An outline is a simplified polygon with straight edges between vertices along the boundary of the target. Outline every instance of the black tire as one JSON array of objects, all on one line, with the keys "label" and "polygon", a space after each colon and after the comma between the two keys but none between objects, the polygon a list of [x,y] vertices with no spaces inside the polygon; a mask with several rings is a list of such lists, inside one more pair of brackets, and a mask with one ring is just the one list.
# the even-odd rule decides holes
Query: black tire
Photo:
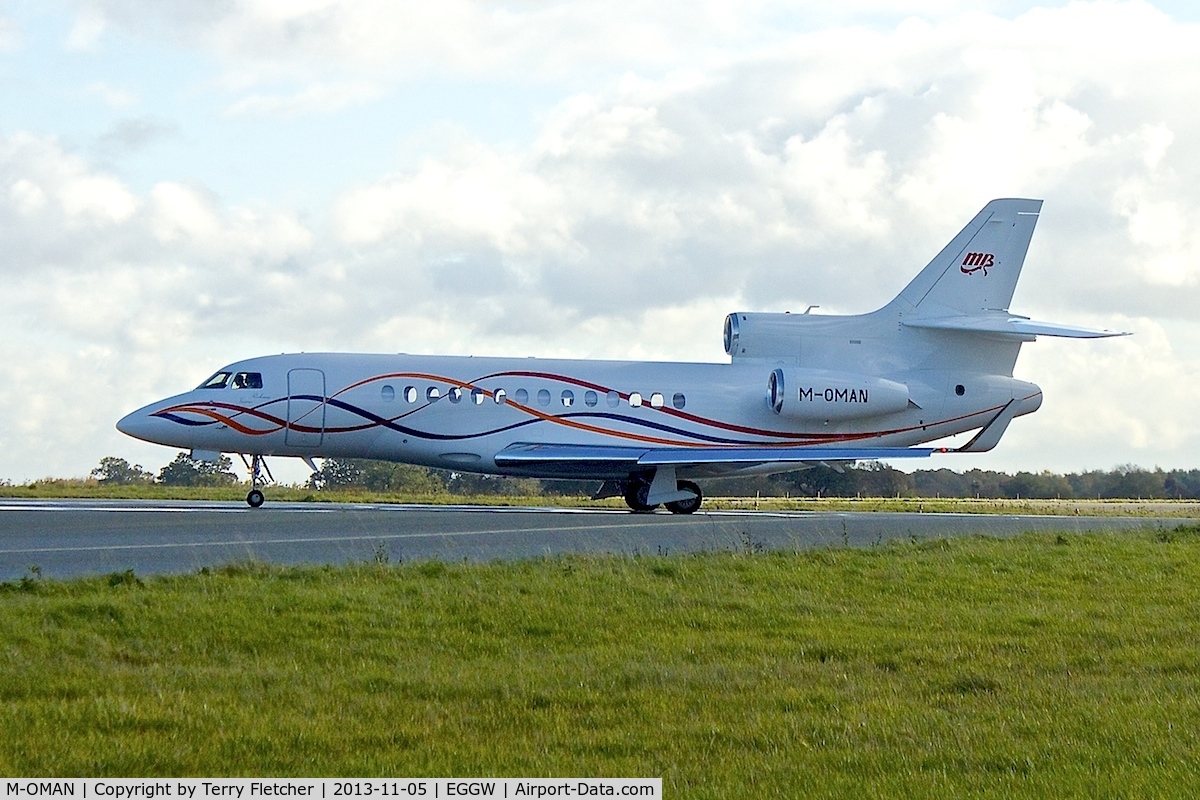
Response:
[{"label": "black tire", "polygon": [[687,490],[696,493],[694,498],[666,503],[665,506],[672,514],[692,514],[700,508],[703,498],[701,491],[698,485],[690,481],[678,481],[677,486],[678,490]]},{"label": "black tire", "polygon": [[624,498],[628,506],[636,513],[649,513],[657,508],[657,504],[652,505],[647,502],[649,494],[650,484],[640,480],[631,480],[625,485]]},{"label": "black tire", "polygon": [[246,499],[247,504],[252,508],[258,508],[262,506],[265,501],[265,496],[263,492],[257,489],[253,489],[247,494]]}]

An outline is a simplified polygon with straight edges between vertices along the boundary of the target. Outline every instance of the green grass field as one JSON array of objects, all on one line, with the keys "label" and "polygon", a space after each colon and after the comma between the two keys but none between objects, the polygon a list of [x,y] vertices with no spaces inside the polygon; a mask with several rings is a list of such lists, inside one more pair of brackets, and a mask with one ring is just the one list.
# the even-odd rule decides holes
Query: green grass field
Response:
[{"label": "green grass field", "polygon": [[[1120,516],[1200,518],[1200,500],[1054,499],[899,498],[705,497],[704,509],[721,509],[825,511],[894,511],[898,512]],[[626,508],[620,497],[594,501],[584,496],[550,495],[525,496],[391,493],[349,489],[320,491],[296,486],[270,486],[266,490],[269,502],[374,503],[407,503]],[[124,485],[102,485],[93,480],[46,480],[24,485],[0,485],[0,497],[31,499],[73,498],[94,499],[216,501],[244,502],[248,484],[221,487],[175,487],[156,484]]]},{"label": "green grass field", "polygon": [[662,776],[667,797],[1065,797],[1196,796],[1200,786],[1200,527],[1159,532],[963,539],[786,554],[734,553],[662,557],[582,557],[477,565],[438,563],[294,569],[247,566],[182,577],[140,579],[130,574],[62,583],[30,577],[0,589],[0,773],[11,776],[154,775]]}]

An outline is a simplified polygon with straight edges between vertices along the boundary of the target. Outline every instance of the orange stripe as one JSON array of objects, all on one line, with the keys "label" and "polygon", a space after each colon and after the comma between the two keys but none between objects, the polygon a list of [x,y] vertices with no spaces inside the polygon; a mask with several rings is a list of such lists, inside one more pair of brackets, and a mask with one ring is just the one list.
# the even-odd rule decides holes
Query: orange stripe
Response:
[{"label": "orange stripe", "polygon": [[281,430],[286,426],[277,426],[268,430],[257,430],[246,427],[237,422],[232,418],[203,407],[196,407],[178,406],[166,410],[172,412],[184,412],[191,413],[206,417],[225,424],[241,433],[257,436],[264,435]]}]

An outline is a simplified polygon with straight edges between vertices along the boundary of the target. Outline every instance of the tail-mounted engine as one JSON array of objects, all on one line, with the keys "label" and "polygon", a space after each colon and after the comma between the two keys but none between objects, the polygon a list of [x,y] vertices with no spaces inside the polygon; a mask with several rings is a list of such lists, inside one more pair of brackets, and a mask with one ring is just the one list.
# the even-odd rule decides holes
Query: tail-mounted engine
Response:
[{"label": "tail-mounted engine", "polygon": [[727,315],[724,323],[723,338],[725,352],[735,358],[754,358],[797,355],[799,346],[799,338],[804,330],[817,318],[802,314],[737,312]]},{"label": "tail-mounted engine", "polygon": [[796,360],[801,354],[801,348],[806,345],[810,347],[824,339],[857,338],[863,334],[863,317],[780,313],[757,313],[737,312],[727,315],[724,322],[723,339],[725,351],[735,360],[768,358]]},{"label": "tail-mounted engine", "polygon": [[767,401],[778,415],[806,420],[846,420],[885,415],[905,410],[910,400],[908,387],[895,381],[863,375],[822,370],[793,368],[777,368],[769,374],[767,388]]}]

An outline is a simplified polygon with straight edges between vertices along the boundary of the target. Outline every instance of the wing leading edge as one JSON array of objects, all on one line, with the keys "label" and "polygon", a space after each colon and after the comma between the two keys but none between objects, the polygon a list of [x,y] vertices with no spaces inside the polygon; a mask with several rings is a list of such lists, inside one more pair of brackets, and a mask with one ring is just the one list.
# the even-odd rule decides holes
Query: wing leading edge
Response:
[{"label": "wing leading edge", "polygon": [[874,447],[725,447],[666,448],[526,443],[513,443],[495,455],[497,467],[518,468],[548,468],[557,465],[578,469],[594,466],[604,468],[620,466],[631,471],[642,468],[726,465],[734,467],[743,467],[771,463],[820,463],[897,458],[927,457],[936,452],[946,452],[945,448]]}]

